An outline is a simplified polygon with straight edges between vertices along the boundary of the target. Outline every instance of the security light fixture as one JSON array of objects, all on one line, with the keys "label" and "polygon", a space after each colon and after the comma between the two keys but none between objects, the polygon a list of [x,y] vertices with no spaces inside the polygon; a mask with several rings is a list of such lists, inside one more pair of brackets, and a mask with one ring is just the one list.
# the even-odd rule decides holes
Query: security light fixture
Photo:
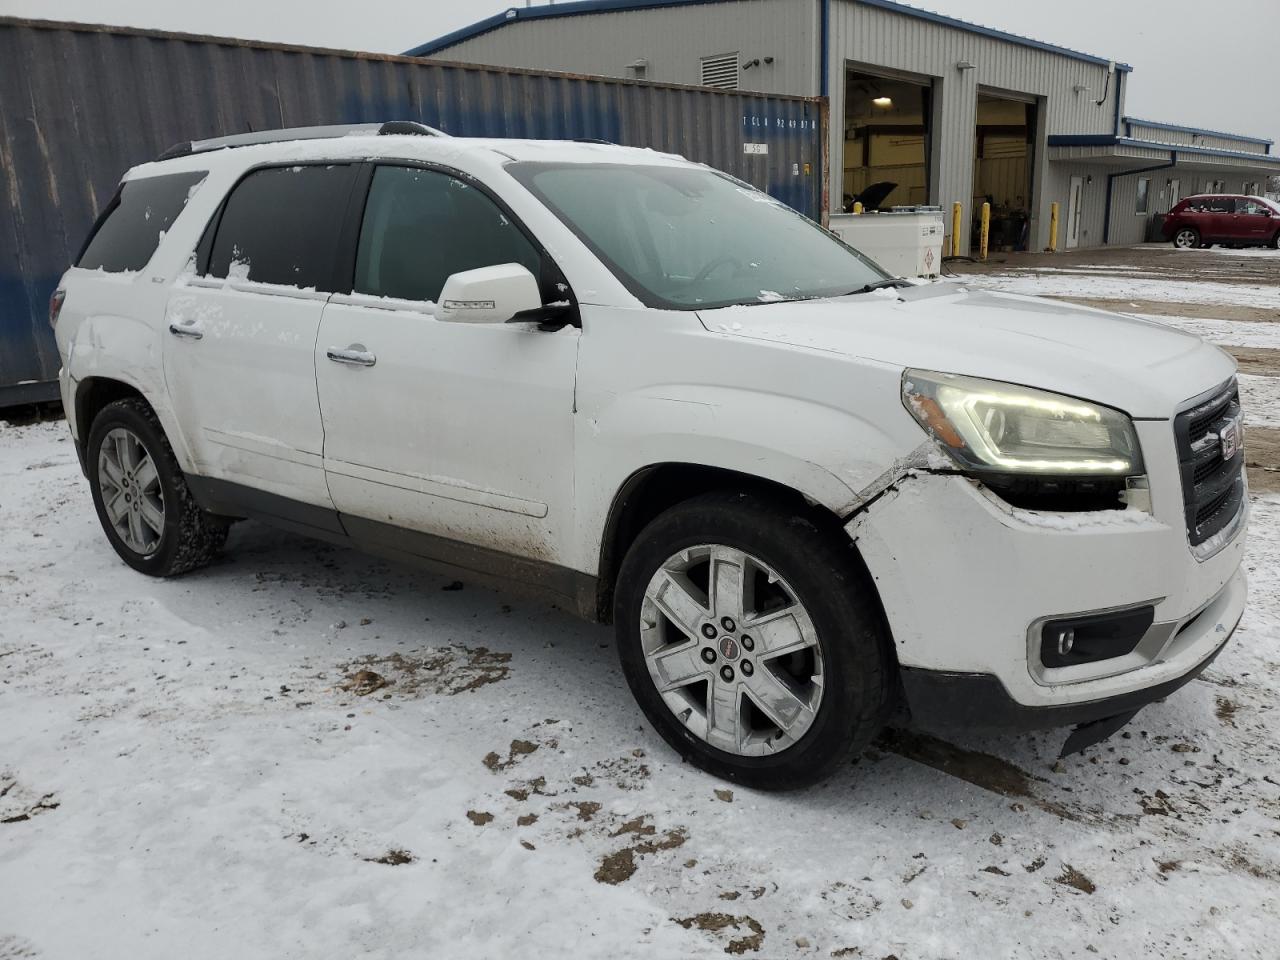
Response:
[{"label": "security light fixture", "polygon": [[872,104],[878,107],[885,108],[892,107],[893,103],[892,98],[882,95],[872,99]]},{"label": "security light fixture", "polygon": [[975,64],[967,60],[961,60],[956,63],[956,68],[961,71],[965,71],[975,69]]}]

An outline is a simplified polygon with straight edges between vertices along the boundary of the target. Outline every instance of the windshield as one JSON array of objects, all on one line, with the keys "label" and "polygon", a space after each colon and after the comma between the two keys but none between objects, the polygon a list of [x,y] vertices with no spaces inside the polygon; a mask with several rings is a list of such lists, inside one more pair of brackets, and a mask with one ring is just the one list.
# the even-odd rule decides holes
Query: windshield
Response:
[{"label": "windshield", "polygon": [[639,300],[651,307],[684,310],[849,294],[888,278],[880,268],[811,221],[759,191],[709,169],[652,165],[517,163],[506,168],[581,238]]}]

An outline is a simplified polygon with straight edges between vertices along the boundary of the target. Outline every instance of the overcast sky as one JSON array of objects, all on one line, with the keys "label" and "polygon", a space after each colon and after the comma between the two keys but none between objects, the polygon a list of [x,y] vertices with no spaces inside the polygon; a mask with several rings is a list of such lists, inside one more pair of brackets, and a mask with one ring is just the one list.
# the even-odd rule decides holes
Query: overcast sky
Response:
[{"label": "overcast sky", "polygon": [[[1190,124],[1280,140],[1280,95],[1276,67],[1280,57],[1280,0],[1071,0],[1057,3],[998,0],[924,0],[916,6],[1131,64],[1135,69],[1127,91],[1127,112],[1143,118]],[[512,6],[511,0],[308,0],[296,3],[274,3],[269,0],[51,0],[0,0],[0,14],[106,23],[381,52],[396,53]]]}]

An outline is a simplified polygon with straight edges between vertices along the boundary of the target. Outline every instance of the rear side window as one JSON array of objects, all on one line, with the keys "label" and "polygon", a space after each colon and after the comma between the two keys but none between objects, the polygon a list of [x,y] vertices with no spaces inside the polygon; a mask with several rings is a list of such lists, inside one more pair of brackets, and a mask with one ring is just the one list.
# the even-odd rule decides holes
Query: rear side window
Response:
[{"label": "rear side window", "polygon": [[518,228],[482,190],[447,174],[420,168],[377,166],[371,184],[358,245],[354,287],[355,292],[400,299],[436,302],[447,278],[457,272],[505,263],[520,263],[538,278],[542,255]]},{"label": "rear side window", "polygon": [[78,267],[115,273],[142,270],[156,251],[164,234],[182,211],[195,189],[207,176],[206,172],[196,171],[135,179],[124,182],[97,223],[76,263]]},{"label": "rear side window", "polygon": [[310,165],[260,169],[251,173],[241,181],[228,198],[218,224],[209,260],[208,275],[331,292],[334,288],[334,260],[338,237],[350,189],[352,173],[351,165]]}]

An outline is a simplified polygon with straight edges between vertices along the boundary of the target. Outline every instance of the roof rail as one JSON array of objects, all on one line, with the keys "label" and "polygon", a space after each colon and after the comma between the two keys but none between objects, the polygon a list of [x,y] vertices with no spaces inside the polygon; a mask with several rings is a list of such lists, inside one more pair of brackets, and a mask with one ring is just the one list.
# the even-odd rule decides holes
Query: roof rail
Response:
[{"label": "roof rail", "polygon": [[156,159],[161,161],[187,155],[220,149],[298,140],[325,139],[356,135],[384,135],[405,134],[448,137],[445,132],[414,121],[388,121],[390,122],[347,125],[330,125],[266,130],[195,141],[184,141],[172,146]]}]

